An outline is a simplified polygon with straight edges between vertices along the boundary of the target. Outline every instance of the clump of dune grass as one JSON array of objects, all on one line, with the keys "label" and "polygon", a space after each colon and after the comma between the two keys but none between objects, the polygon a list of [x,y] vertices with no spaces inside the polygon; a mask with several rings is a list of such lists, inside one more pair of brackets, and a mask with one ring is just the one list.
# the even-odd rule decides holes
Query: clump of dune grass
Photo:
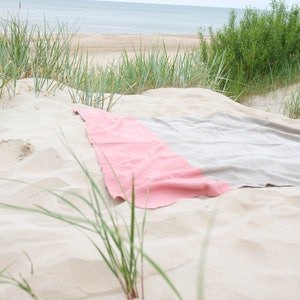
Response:
[{"label": "clump of dune grass", "polygon": [[[113,96],[116,94],[139,94],[146,90],[167,87],[180,87],[184,88],[188,87],[201,86],[209,87],[219,91],[220,82],[224,80],[223,66],[222,61],[218,66],[214,66],[218,61],[213,61],[210,66],[203,63],[199,58],[199,49],[194,49],[181,51],[179,47],[174,55],[170,56],[164,46],[154,45],[151,49],[146,51],[141,46],[138,50],[133,48],[133,57],[124,49],[118,61],[113,62],[105,66],[101,66],[92,64],[87,57],[74,66],[69,68],[66,84],[74,89],[71,91],[72,98],[76,101],[80,101],[92,106],[98,106],[98,103],[107,100],[107,107],[111,108],[115,101]],[[218,72],[215,72],[217,68]]]},{"label": "clump of dune grass", "polygon": [[[35,25],[30,26],[28,20],[23,20],[19,17],[9,16],[6,19],[0,18],[0,98],[6,89],[10,96],[14,96],[16,91],[16,84],[19,79],[28,78],[32,78],[35,94],[39,95],[42,91],[54,93],[57,89],[68,88],[73,101],[109,110],[112,105],[112,97],[105,97],[103,86],[98,68],[89,64],[88,54],[84,55],[79,49],[79,45],[75,43],[73,38],[75,33],[69,32],[66,24],[58,22],[56,28],[50,28],[45,19],[44,24],[41,28]],[[113,94],[113,90],[108,91]]]},{"label": "clump of dune grass", "polygon": [[[140,228],[136,216],[134,185],[134,176],[132,179],[132,191],[131,195],[124,195],[124,197],[130,205],[130,218],[129,222],[117,211],[116,207],[111,206],[109,200],[104,197],[100,189],[85,165],[66,144],[66,146],[77,162],[84,174],[90,187],[89,198],[74,192],[67,192],[48,190],[43,190],[53,195],[66,205],[71,213],[66,214],[44,208],[38,205],[34,207],[23,207],[0,203],[0,207],[7,209],[20,210],[26,212],[41,214],[72,225],[78,229],[85,235],[95,248],[109,269],[118,281],[126,299],[130,300],[139,299],[145,299],[144,290],[144,280],[143,275],[144,261],[148,262],[150,266],[154,268],[173,291],[176,299],[182,299],[181,295],[165,273],[144,251],[143,245],[144,237],[144,231],[146,220],[146,210]],[[4,274],[5,269],[1,274],[2,278],[6,278],[8,283],[15,283],[20,286],[19,282],[12,277]],[[20,283],[23,284],[28,293],[32,296],[30,287],[22,276]],[[87,213],[82,210],[83,205],[87,209]]]},{"label": "clump of dune grass", "polygon": [[34,82],[34,89],[37,95],[44,89],[48,91],[54,88],[60,80],[60,76],[65,67],[65,62],[77,56],[76,48],[71,55],[71,39],[72,35],[67,34],[65,30],[65,26],[58,23],[58,27],[51,31],[45,20],[43,30],[35,26],[30,26],[28,20],[21,20],[19,17],[9,16],[5,19],[0,19],[0,78],[1,82],[0,89],[0,96],[5,88],[14,96],[17,80],[24,78],[33,78]]},{"label": "clump of dune grass", "polygon": [[89,59],[88,55],[84,56],[80,53],[80,58],[68,65],[65,69],[61,80],[69,89],[69,93],[74,103],[82,103],[93,107],[97,107],[108,111],[112,108],[118,97],[115,96],[117,81],[115,85],[108,83],[109,77],[111,77],[109,69],[95,65]]},{"label": "clump of dune grass", "polygon": [[201,44],[201,55],[203,60],[209,65],[211,61],[217,59],[219,60],[224,59],[224,65],[227,78],[223,85],[226,85],[226,94],[237,99],[240,95],[254,92],[267,90],[268,88],[287,83],[298,81],[300,77],[300,10],[298,5],[294,5],[289,9],[283,1],[278,1],[274,0],[270,2],[271,9],[263,11],[257,10],[250,8],[246,8],[244,15],[239,22],[236,19],[236,12],[232,10],[227,24],[221,29],[214,32],[212,28],[209,29],[210,41],[205,40],[203,31],[199,32]]},{"label": "clump of dune grass", "polygon": [[28,76],[30,73],[30,59],[29,54],[30,44],[32,36],[32,31],[29,27],[27,22],[22,22],[17,18],[8,18],[4,23],[1,19],[0,28],[0,97],[2,94],[5,87],[9,92],[14,90],[16,86],[16,81],[21,78]]},{"label": "clump of dune grass", "polygon": [[34,300],[38,300],[38,298],[36,295],[33,291],[30,285],[23,275],[19,273],[19,278],[10,274],[7,267],[2,270],[0,270],[0,284],[7,284],[15,286],[22,290],[29,296]]},{"label": "clump of dune grass", "polygon": [[54,91],[58,88],[64,86],[62,78],[62,75],[68,65],[79,61],[80,56],[76,47],[72,50],[72,39],[73,35],[68,33],[66,26],[67,25],[58,23],[57,28],[53,29],[49,28],[49,27],[45,20],[43,29],[34,26],[31,42],[31,46],[29,54],[30,58],[30,74],[33,78],[34,82],[34,90],[38,96],[41,91],[45,90],[49,92]]},{"label": "clump of dune grass", "polygon": [[291,118],[296,119],[300,118],[300,91],[293,93],[290,100],[284,103],[283,111],[285,115],[286,115]]},{"label": "clump of dune grass", "polygon": [[24,78],[33,78],[34,90],[38,96],[42,91],[55,93],[58,88],[68,88],[73,101],[109,110],[115,102],[113,94],[132,94],[141,93],[148,89],[164,87],[180,87],[203,86],[223,92],[219,88],[227,76],[223,71],[223,60],[213,60],[208,64],[200,59],[199,48],[182,51],[179,46],[177,53],[170,55],[164,46],[153,45],[152,49],[146,51],[141,45],[140,49],[134,49],[134,56],[130,59],[128,53],[124,50],[119,60],[106,66],[100,66],[93,63],[87,53],[80,52],[80,45],[74,42],[74,33],[69,33],[66,24],[57,23],[56,28],[50,28],[45,20],[42,27],[34,25],[30,26],[28,21],[23,21],[18,17],[10,16],[4,19],[0,19],[0,98],[5,89],[12,97],[15,93],[17,80]]},{"label": "clump of dune grass", "polygon": [[115,92],[121,94],[139,94],[146,90],[164,87],[180,87],[185,88],[199,86],[205,86],[217,90],[219,86],[219,82],[224,75],[223,73],[222,62],[219,66],[219,73],[213,73],[217,67],[212,68],[199,60],[198,49],[194,49],[181,51],[179,47],[174,55],[169,55],[164,45],[160,47],[154,44],[153,48],[148,51],[140,49],[134,49],[134,53],[133,57],[129,57],[128,52],[124,50],[118,62],[109,66],[102,70],[103,77],[105,77],[107,87],[112,87]]}]

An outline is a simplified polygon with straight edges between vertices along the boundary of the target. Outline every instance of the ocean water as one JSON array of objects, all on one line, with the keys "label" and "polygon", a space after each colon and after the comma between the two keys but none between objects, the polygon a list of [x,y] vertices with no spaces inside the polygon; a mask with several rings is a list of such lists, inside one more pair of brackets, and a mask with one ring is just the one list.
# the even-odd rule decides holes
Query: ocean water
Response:
[{"label": "ocean water", "polygon": [[[0,17],[19,14],[24,18],[28,19],[33,24],[42,24],[45,17],[50,26],[56,26],[58,21],[67,23],[69,28],[76,30],[80,33],[116,33],[139,34],[155,33],[168,34],[197,34],[200,28],[206,28],[210,26],[214,28],[221,28],[227,21],[231,9],[225,8],[205,7],[177,5],[147,4],[124,2],[113,2],[93,0],[0,0]],[[236,9],[237,17],[242,16],[244,10]]]}]

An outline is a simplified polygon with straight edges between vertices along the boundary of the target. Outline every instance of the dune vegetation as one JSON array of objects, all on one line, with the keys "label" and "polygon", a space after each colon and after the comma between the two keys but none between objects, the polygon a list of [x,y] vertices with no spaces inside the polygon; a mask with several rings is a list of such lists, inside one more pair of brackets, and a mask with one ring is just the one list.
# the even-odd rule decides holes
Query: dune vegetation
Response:
[{"label": "dune vegetation", "polygon": [[170,56],[165,48],[154,47],[149,51],[136,50],[134,56],[130,58],[125,49],[117,63],[101,66],[91,63],[88,53],[83,54],[80,50],[80,45],[74,46],[73,35],[67,30],[67,26],[58,22],[56,29],[50,29],[46,21],[43,27],[29,26],[29,22],[13,16],[0,20],[0,97],[6,89],[12,96],[15,92],[17,80],[23,78],[33,78],[35,91],[38,95],[41,90],[54,91],[58,88],[68,87],[74,102],[81,102],[92,106],[109,109],[113,103],[111,94],[137,94],[149,89],[164,87],[193,87],[197,86],[206,87],[225,94],[235,100],[242,101],[244,96],[253,93],[265,92],[281,86],[299,82],[300,76],[300,11],[299,6],[295,5],[289,8],[281,1],[272,0],[271,5],[271,10],[261,11],[250,8],[246,9],[243,17],[238,22],[233,9],[227,24],[223,28],[216,31],[208,29],[209,40],[204,38],[205,31],[199,30],[199,46],[191,50],[178,50],[175,56]]},{"label": "dune vegetation", "polygon": [[296,4],[289,9],[282,1],[271,0],[271,11],[260,11],[249,8],[246,9],[243,17],[238,22],[235,11],[231,11],[230,17],[227,24],[221,29],[214,32],[211,27],[209,30],[210,41],[205,40],[202,32],[199,33],[201,44],[201,59],[204,63],[209,65],[218,61],[223,64],[225,77],[219,88],[225,90],[226,94],[236,99],[245,94],[260,92],[264,92],[279,86],[290,84],[294,82],[299,82],[300,76],[300,8]]},{"label": "dune vegetation", "polygon": [[[146,222],[146,209],[139,221],[136,215],[134,177],[132,177],[132,190],[130,196],[123,193],[130,210],[130,219],[126,220],[103,194],[103,193],[85,165],[76,155],[63,136],[62,141],[67,149],[82,171],[86,178],[89,189],[89,196],[87,197],[75,192],[68,192],[65,196],[61,191],[57,191],[38,188],[42,191],[49,193],[54,196],[67,206],[69,211],[68,214],[48,209],[38,205],[32,207],[18,206],[6,204],[0,202],[0,209],[18,210],[46,216],[71,225],[80,231],[87,239],[90,244],[96,249],[99,259],[103,260],[118,282],[125,299],[132,300],[145,299],[144,284],[144,266],[146,263],[158,273],[174,293],[174,299],[184,300],[181,295],[167,275],[155,261],[144,252],[144,234]],[[21,273],[17,277],[11,274],[8,266],[0,271],[0,284],[7,284],[15,286],[21,289],[34,300],[39,299],[26,279]],[[33,274],[33,268],[31,258],[25,253],[31,264],[31,274]],[[121,189],[123,184],[116,177]]]}]

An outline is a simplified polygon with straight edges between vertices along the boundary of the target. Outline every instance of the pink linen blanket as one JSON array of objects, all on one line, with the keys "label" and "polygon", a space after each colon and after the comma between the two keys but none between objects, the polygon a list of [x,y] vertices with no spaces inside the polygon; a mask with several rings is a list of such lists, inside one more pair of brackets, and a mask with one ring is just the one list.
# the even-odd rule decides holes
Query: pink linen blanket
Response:
[{"label": "pink linen blanket", "polygon": [[75,112],[79,114],[85,122],[87,133],[89,140],[94,147],[104,178],[107,188],[112,197],[116,199],[122,199],[130,201],[132,193],[132,180],[134,180],[135,203],[137,207],[144,208],[156,208],[171,205],[181,198],[188,198],[202,196],[217,196],[231,189],[229,185],[225,182],[212,180],[202,176],[201,169],[191,167],[189,163],[181,156],[175,153],[160,139],[137,120],[133,118],[129,118],[119,117],[99,109],[76,109]]}]

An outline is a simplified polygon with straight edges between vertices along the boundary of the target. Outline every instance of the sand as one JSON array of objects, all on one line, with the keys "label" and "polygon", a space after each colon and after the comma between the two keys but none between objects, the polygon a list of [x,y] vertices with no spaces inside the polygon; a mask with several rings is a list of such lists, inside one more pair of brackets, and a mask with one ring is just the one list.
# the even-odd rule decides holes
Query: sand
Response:
[{"label": "sand", "polygon": [[[273,299],[300,299],[300,293],[300,217],[300,187],[274,187],[256,189],[246,188],[234,190],[215,198],[180,199],[175,205],[147,211],[147,221],[145,233],[145,252],[156,261],[167,274],[182,295],[183,299],[196,299],[200,288],[206,300]],[[17,94],[11,98],[6,95],[0,102],[0,202],[26,206],[41,205],[51,210],[68,213],[69,209],[58,199],[47,192],[41,192],[40,187],[65,191],[74,191],[83,195],[89,195],[86,180],[79,167],[62,143],[62,132],[75,152],[85,163],[104,194],[108,197],[93,147],[89,143],[86,135],[84,122],[73,111],[74,106],[67,91],[57,91],[55,95],[42,93],[37,97],[33,91],[33,79],[18,81]],[[96,299],[111,300],[125,299],[117,282],[87,237],[71,226],[41,215],[0,209],[0,270],[8,265],[11,273],[16,276],[20,273],[29,283],[40,300],[92,300]],[[300,128],[300,121],[289,119],[281,114],[245,106],[234,102],[223,95],[203,88],[177,89],[173,87],[147,91],[141,95],[121,96],[111,112],[123,116],[179,116],[192,114],[201,117],[217,112],[225,112],[236,115],[257,117]],[[160,276],[149,265],[145,264],[144,284],[145,290],[145,299],[176,299],[176,297]],[[106,40],[95,54],[105,53],[110,58],[119,54],[120,46],[129,42],[128,37],[116,36],[118,44],[108,40],[113,36],[103,36],[99,39]],[[15,286],[3,284],[0,288],[0,300],[32,299]],[[115,208],[128,220],[130,213],[128,204],[122,201]],[[142,222],[144,211],[137,209],[138,224]],[[83,35],[82,40],[88,42],[97,40]],[[195,39],[186,37],[190,47]],[[22,180],[25,184],[11,180]],[[205,265],[202,259],[205,254]],[[111,52],[109,45],[113,45]]]},{"label": "sand", "polygon": [[101,65],[105,65],[113,62],[117,62],[120,57],[123,50],[125,49],[129,57],[133,56],[135,52],[140,50],[141,47],[144,50],[148,50],[154,47],[162,49],[164,46],[169,55],[174,55],[181,50],[191,49],[199,43],[198,35],[196,34],[185,35],[165,34],[145,34],[141,35],[129,34],[103,34],[99,35],[95,34],[91,35],[87,35],[77,34],[74,39],[74,46],[79,42],[84,53],[88,52],[90,58],[96,63]]}]

